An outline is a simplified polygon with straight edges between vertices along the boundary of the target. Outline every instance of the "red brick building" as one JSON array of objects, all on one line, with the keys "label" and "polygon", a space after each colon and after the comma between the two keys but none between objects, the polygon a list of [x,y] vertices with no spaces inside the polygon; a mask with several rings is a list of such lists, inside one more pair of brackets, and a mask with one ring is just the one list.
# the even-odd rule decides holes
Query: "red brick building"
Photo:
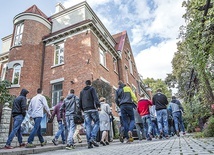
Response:
[{"label": "red brick building", "polygon": [[126,31],[113,35],[111,35],[91,8],[85,1],[81,3],[66,9],[61,4],[57,4],[56,9],[59,11],[50,17],[48,17],[38,8],[34,5],[25,11],[15,16],[13,21],[14,25],[14,29],[12,34],[2,39],[3,44],[0,56],[0,62],[1,80],[5,79],[12,82],[10,90],[10,94],[18,95],[21,89],[25,88],[29,90],[28,98],[33,97],[36,93],[37,88],[41,87],[45,95],[51,98],[52,106],[58,102],[61,95],[66,96],[71,88],[75,89],[77,96],[85,85],[84,82],[89,79],[93,81],[99,79],[111,85],[113,89],[117,89],[118,80],[122,80],[134,90],[137,96],[142,92],[146,93],[139,77],[128,36]]}]

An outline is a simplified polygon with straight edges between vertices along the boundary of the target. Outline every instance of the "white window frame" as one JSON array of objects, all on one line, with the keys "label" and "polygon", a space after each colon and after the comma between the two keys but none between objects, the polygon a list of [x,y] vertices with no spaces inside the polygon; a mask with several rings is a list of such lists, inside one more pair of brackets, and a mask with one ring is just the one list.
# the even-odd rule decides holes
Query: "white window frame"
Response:
[{"label": "white window frame", "polygon": [[16,27],[14,37],[14,46],[17,46],[22,44],[22,39],[24,27],[24,22],[22,22],[16,25]]},{"label": "white window frame", "polygon": [[[20,81],[21,69],[21,65],[19,64],[15,64],[13,67],[13,74],[12,81],[12,85],[19,85]],[[14,82],[17,77],[18,77],[17,82],[18,83],[14,83]],[[15,74],[19,73],[18,74],[18,75]]]},{"label": "white window frame", "polygon": [[[63,83],[61,82],[57,82],[59,83],[53,83],[52,86],[52,106],[55,106],[60,100],[61,95],[62,97],[63,87]],[[56,90],[54,89],[56,85],[61,85],[62,88],[60,90]],[[54,97],[55,93],[57,97],[55,98]],[[56,101],[54,100],[56,99]]]},{"label": "white window frame", "polygon": [[103,49],[99,48],[100,62],[101,65],[105,67],[106,67],[106,53]]},{"label": "white window frame", "polygon": [[54,66],[64,64],[64,43],[65,42],[61,43],[55,45],[54,60]]},{"label": "white window frame", "polygon": [[7,67],[7,63],[3,64],[3,65],[1,73],[1,81],[5,80],[6,72]]},{"label": "white window frame", "polygon": [[116,73],[118,69],[117,68],[117,59],[113,57],[113,64],[114,70]]},{"label": "white window frame", "polygon": [[125,64],[125,70],[126,82],[129,83],[129,81],[128,74],[129,76],[128,72],[128,68]]},{"label": "white window frame", "polygon": [[131,54],[129,50],[128,52],[128,56],[129,66],[130,72],[133,76],[133,68],[131,58]]}]

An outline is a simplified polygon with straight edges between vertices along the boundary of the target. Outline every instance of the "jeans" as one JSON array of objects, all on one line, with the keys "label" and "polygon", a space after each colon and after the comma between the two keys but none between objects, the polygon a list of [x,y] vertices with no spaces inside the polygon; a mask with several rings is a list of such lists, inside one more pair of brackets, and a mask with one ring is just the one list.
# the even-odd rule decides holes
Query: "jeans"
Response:
[{"label": "jeans", "polygon": [[155,111],[157,112],[157,117],[158,127],[160,132],[164,133],[165,136],[168,136],[168,116],[167,109],[163,109]]},{"label": "jeans", "polygon": [[144,136],[145,134],[147,139],[150,138],[149,134],[152,134],[152,124],[150,116],[150,114],[142,116],[141,117],[144,129]]},{"label": "jeans", "polygon": [[123,104],[120,106],[122,121],[123,121],[124,131],[124,135],[127,139],[129,138],[128,133],[128,131],[134,132],[133,131],[135,123],[134,115],[133,106],[132,104]]},{"label": "jeans", "polygon": [[[87,140],[88,144],[91,140],[96,140],[97,133],[99,130],[100,124],[98,111],[91,111],[87,112],[84,112],[85,121],[86,135]],[[94,124],[92,126],[92,122],[93,120]]]},{"label": "jeans", "polygon": [[175,129],[177,131],[179,131],[179,126],[180,124],[181,131],[184,132],[185,132],[183,121],[182,117],[182,113],[180,111],[172,113],[174,121]]},{"label": "jeans", "polygon": [[158,136],[160,134],[158,128],[157,119],[153,119],[152,122],[152,123],[153,136]]},{"label": "jeans", "polygon": [[28,143],[32,144],[32,143],[34,140],[34,135],[35,137],[36,133],[39,139],[40,143],[43,143],[44,141],[41,131],[41,125],[42,117],[37,117],[35,118],[34,119],[34,123],[35,121],[34,127],[31,132],[28,139]]},{"label": "jeans", "polygon": [[58,130],[55,135],[55,139],[58,139],[61,134],[62,141],[65,141],[65,124],[64,126],[63,121],[58,121]]},{"label": "jeans", "polygon": [[136,128],[137,134],[139,140],[142,140],[144,137],[145,139],[145,137],[143,129],[143,124],[141,123],[137,123],[135,124]]},{"label": "jeans", "polygon": [[74,123],[73,116],[66,116],[66,121],[68,133],[67,142],[67,144],[72,145],[74,144],[73,136],[76,129],[76,124]]},{"label": "jeans", "polygon": [[16,135],[17,135],[18,141],[21,145],[22,141],[22,136],[21,129],[21,125],[24,119],[23,115],[18,115],[14,117],[13,128],[9,136],[8,137],[8,141],[7,139],[6,145],[11,145],[11,143],[13,139],[15,136]]}]

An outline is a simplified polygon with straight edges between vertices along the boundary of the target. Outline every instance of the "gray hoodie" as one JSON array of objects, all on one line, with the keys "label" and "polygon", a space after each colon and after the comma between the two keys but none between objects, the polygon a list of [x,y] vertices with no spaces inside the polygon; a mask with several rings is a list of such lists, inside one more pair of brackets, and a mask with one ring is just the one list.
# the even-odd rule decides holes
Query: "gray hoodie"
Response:
[{"label": "gray hoodie", "polygon": [[170,102],[169,107],[172,111],[172,113],[178,112],[179,111],[183,112],[183,108],[179,100],[175,99],[174,99]]}]

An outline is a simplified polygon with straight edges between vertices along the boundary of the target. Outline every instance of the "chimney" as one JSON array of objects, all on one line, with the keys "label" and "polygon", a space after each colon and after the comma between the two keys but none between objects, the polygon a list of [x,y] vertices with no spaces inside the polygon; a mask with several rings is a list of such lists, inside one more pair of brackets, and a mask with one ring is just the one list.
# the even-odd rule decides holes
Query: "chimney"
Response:
[{"label": "chimney", "polygon": [[58,13],[64,10],[65,10],[65,8],[61,3],[57,3],[55,7],[55,13]]}]

